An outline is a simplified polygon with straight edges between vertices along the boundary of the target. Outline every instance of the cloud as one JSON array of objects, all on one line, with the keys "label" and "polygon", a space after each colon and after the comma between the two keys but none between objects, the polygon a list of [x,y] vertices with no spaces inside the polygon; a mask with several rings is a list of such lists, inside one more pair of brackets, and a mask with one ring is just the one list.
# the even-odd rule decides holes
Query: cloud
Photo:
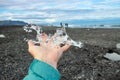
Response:
[{"label": "cloud", "polygon": [[96,10],[92,9],[94,10],[80,9],[82,10],[78,9],[80,10],[57,10],[59,11],[55,10],[51,11],[53,10],[48,11],[50,10],[44,11],[28,12],[23,12],[22,14],[20,13],[11,13],[13,12],[5,13],[7,12],[1,13],[0,18],[3,19],[3,17],[7,19],[19,20],[30,21],[30,20],[34,22],[38,21],[41,22],[47,23],[67,21],[74,20],[94,19],[98,19],[111,18],[120,18],[120,13],[119,15],[120,11],[117,9],[113,9],[101,10],[103,9],[99,10]]},{"label": "cloud", "polygon": [[[116,2],[119,6],[120,0],[99,0],[101,1],[93,0],[68,0],[70,1],[66,0],[62,1],[63,0],[43,0],[45,1],[41,0],[7,0],[9,1],[4,0],[0,0],[0,7],[5,8],[16,10],[21,10],[36,9],[34,10],[39,9],[43,9],[41,10],[50,9],[85,9],[98,8],[102,7],[103,8],[102,6],[104,6],[104,8],[108,7],[110,3],[111,4],[116,4]],[[113,6],[112,6],[113,8],[115,7]],[[120,9],[120,6],[119,7]]]},{"label": "cloud", "polygon": [[2,20],[6,19],[21,20],[29,22],[32,21],[36,23],[49,23],[58,22],[74,20],[78,20],[93,19],[98,19],[115,18],[120,18],[120,0],[68,0],[48,0],[14,0],[0,0],[0,19]]}]

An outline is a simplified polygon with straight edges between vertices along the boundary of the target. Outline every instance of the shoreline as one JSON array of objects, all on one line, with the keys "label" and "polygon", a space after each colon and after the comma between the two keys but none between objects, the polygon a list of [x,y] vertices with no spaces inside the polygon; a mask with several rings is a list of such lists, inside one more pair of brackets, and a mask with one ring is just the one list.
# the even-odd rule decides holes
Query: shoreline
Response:
[{"label": "shoreline", "polygon": [[[72,46],[61,58],[58,64],[58,70],[59,70],[61,74],[61,79],[59,80],[80,80],[78,79],[84,80],[88,80],[92,79],[97,80],[120,80],[120,61],[112,61],[105,58],[104,57],[105,54],[109,52],[115,52],[119,54],[120,54],[120,49],[117,49],[115,46],[116,43],[120,43],[120,29],[76,29],[68,29],[70,28],[66,29],[69,36],[73,38],[71,39],[82,41],[84,44],[85,45],[81,48],[74,47]],[[11,27],[9,28],[0,28],[0,34],[6,35],[5,36],[5,38],[0,38],[0,65],[2,65],[0,69],[1,73],[0,78],[0,80],[21,80],[27,74],[29,66],[33,59],[28,53],[28,49],[27,44],[24,40],[25,37],[29,36],[33,39],[35,35],[34,34],[32,35],[28,34],[24,31],[22,27]],[[44,28],[44,31],[48,33],[52,33],[56,30],[55,29]]]}]

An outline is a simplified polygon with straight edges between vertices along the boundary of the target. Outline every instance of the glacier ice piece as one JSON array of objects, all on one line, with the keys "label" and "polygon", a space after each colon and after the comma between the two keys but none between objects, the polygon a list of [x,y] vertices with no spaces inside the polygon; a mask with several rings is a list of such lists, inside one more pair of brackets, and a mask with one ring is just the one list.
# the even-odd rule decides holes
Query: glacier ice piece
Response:
[{"label": "glacier ice piece", "polygon": [[[48,40],[47,38],[46,43],[47,45],[47,41],[50,39],[52,39],[55,45],[59,45],[64,44],[62,45],[68,44],[74,46],[76,46],[80,48],[83,46],[83,43],[79,41],[80,42],[77,42],[71,39],[68,35],[66,31],[65,27],[60,27],[62,28],[57,28],[55,33],[52,35],[53,34],[48,34]],[[42,39],[41,36],[43,32],[42,28],[39,26],[33,24],[29,24],[25,26],[24,25],[24,30],[27,32],[32,32],[32,30],[35,30],[37,34],[36,36],[36,40],[33,40],[34,43],[40,43]],[[27,38],[26,40],[28,41]]]}]

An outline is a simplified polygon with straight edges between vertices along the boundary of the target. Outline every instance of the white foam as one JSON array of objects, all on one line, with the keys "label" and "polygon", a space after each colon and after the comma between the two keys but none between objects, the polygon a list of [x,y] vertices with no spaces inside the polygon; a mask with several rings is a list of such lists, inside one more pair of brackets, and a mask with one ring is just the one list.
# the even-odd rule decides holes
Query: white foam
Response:
[{"label": "white foam", "polygon": [[5,35],[1,34],[0,33],[0,38],[5,38]]}]

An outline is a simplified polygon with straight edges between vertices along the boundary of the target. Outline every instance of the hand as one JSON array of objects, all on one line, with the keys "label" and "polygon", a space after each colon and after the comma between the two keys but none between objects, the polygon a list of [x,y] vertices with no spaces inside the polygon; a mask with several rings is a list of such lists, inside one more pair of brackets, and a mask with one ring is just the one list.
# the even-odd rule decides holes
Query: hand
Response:
[{"label": "hand", "polygon": [[31,40],[29,41],[28,42],[28,50],[31,55],[36,59],[40,60],[49,64],[55,68],[57,68],[57,63],[59,60],[64,51],[65,51],[71,46],[69,45],[65,45],[62,47],[59,46],[61,45],[54,45],[52,40],[48,40],[48,43],[46,43],[46,39],[48,38],[47,34],[43,33],[41,37],[42,37],[42,43],[41,41],[40,46],[35,45]]}]

